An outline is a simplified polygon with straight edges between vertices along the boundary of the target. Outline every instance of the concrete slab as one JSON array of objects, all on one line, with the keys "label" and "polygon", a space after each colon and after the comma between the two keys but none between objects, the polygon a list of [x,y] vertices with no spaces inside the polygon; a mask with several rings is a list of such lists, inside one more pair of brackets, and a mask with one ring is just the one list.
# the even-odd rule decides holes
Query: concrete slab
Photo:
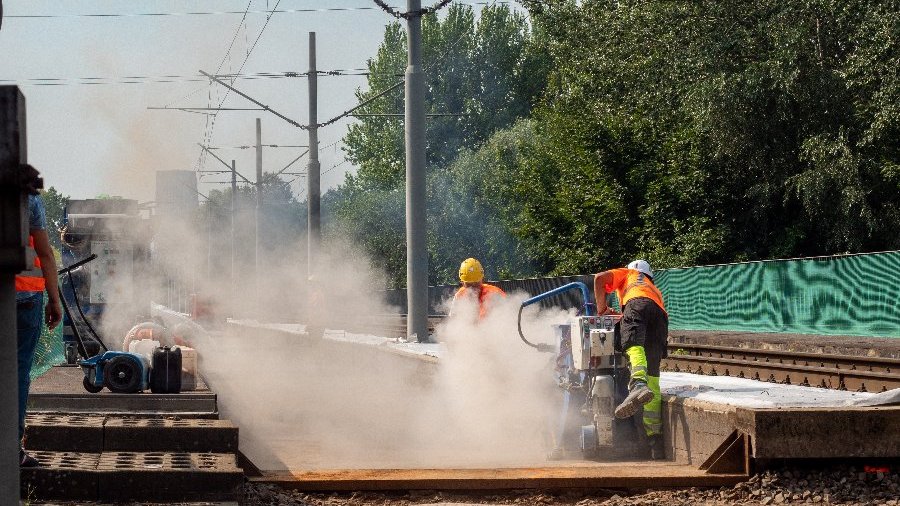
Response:
[{"label": "concrete slab", "polygon": [[[31,385],[30,390],[30,394],[42,394],[49,393],[54,394],[73,393],[86,393],[82,384],[84,375],[81,368],[76,366],[62,365],[53,367],[44,374],[34,380]],[[183,391],[183,393],[209,393],[209,388],[203,381],[198,379],[198,384],[196,389]],[[104,390],[94,395],[104,395],[111,394],[108,390]]]},{"label": "concrete slab", "polygon": [[22,497],[34,500],[77,500],[115,502],[130,501],[140,502],[239,501],[244,477],[236,464],[234,455],[207,453],[150,452],[146,453],[116,452],[96,453],[40,452],[31,453],[41,462],[42,467],[21,470]]},{"label": "concrete slab", "polygon": [[20,470],[21,497],[25,499],[42,500],[62,499],[69,500],[94,500],[98,497],[99,477],[95,470],[99,461],[100,453],[59,452],[33,451],[29,453],[41,463],[41,467],[35,468],[24,468]]},{"label": "concrete slab", "polygon": [[783,407],[841,407],[872,398],[878,394],[861,392],[852,392],[795,385],[784,385],[734,377],[697,375],[688,373],[662,372],[660,382],[661,390],[666,394],[681,398],[690,398],[717,404],[754,409],[763,409]]},{"label": "concrete slab", "polygon": [[27,447],[31,450],[46,450],[60,452],[87,452],[98,453],[103,450],[104,440],[104,431],[103,427],[106,417],[98,415],[37,414],[29,414],[26,418],[26,428],[25,437]]},{"label": "concrete slab", "polygon": [[155,451],[232,453],[238,451],[238,429],[229,420],[137,418],[108,418],[104,425],[104,451]]},{"label": "concrete slab", "polygon": [[142,453],[120,452],[105,452],[100,457],[97,469],[99,476],[99,501],[213,501],[236,500],[240,497],[244,474],[237,467],[234,455],[203,453],[181,453],[159,452]]},{"label": "concrete slab", "polygon": [[28,404],[28,413],[102,413],[106,414],[125,413],[135,416],[144,415],[175,414],[184,417],[217,418],[218,408],[216,394],[206,388],[177,394],[153,394],[148,392],[135,394],[117,394],[106,391],[94,394],[86,392],[81,384],[83,375],[78,367],[54,367],[32,383]]},{"label": "concrete slab", "polygon": [[850,458],[856,457],[877,458],[897,458],[900,454],[900,406],[888,407],[862,407],[835,409],[818,408],[780,409],[737,409],[735,413],[735,426],[751,437],[753,456],[760,459]]}]

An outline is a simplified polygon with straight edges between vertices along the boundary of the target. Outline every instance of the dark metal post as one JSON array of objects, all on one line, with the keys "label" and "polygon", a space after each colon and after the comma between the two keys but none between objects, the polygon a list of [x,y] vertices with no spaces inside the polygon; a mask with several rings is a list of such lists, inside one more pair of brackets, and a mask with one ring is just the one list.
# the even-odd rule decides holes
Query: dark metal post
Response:
[{"label": "dark metal post", "polygon": [[[421,15],[408,17],[408,65],[405,75],[405,136],[406,158],[406,224],[407,246],[407,292],[408,314],[407,338],[412,341],[429,342],[427,322],[428,304],[428,262],[425,238],[425,187],[426,167],[425,142],[424,77],[421,50],[422,44]],[[421,8],[421,0],[407,0],[407,11],[418,12]]]},{"label": "dark metal post", "polygon": [[314,264],[318,257],[318,251],[320,240],[320,165],[318,156],[317,85],[316,47],[316,32],[309,32],[309,71],[308,75],[309,107],[308,139],[309,151],[309,160],[307,174],[308,228],[308,246],[307,267],[308,277],[314,275]]},{"label": "dark metal post", "polygon": [[26,267],[26,247],[28,230],[25,210],[26,194],[18,181],[18,165],[26,162],[25,98],[16,86],[0,86],[0,504],[19,504],[20,492],[19,488],[18,391],[17,358],[17,335],[14,275]]}]

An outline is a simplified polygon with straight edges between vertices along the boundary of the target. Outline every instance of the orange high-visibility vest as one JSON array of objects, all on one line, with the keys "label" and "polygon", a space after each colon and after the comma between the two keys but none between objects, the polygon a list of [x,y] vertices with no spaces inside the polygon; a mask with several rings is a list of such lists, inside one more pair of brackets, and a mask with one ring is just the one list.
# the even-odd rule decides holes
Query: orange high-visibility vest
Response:
[{"label": "orange high-visibility vest", "polygon": [[28,270],[21,272],[15,276],[15,287],[17,292],[43,292],[46,286],[40,261],[35,248],[33,235],[29,235],[29,246],[26,253],[30,256],[34,258],[33,264]]},{"label": "orange high-visibility vest", "polygon": [[652,300],[665,312],[662,294],[647,275],[634,269],[622,268],[608,270],[613,276],[613,283],[604,285],[605,291],[609,293],[615,290],[619,299],[619,302],[623,310],[628,301],[637,297],[645,297]]},{"label": "orange high-visibility vest", "polygon": [[[486,316],[489,303],[495,297],[506,298],[506,293],[498,287],[483,282],[477,295],[479,306],[479,319],[483,319]],[[463,286],[454,294],[454,301],[462,298],[468,296],[469,288]]]}]

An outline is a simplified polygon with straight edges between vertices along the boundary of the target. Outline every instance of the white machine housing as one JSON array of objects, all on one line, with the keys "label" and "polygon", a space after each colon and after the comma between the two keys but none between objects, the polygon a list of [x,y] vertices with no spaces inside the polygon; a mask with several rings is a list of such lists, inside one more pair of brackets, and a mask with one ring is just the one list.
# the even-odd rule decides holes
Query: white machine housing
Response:
[{"label": "white machine housing", "polygon": [[[572,324],[570,335],[573,360],[573,367],[577,370],[610,369],[615,367],[615,325],[621,319],[621,315],[605,315],[601,316],[579,316]],[[617,364],[621,366],[621,361]]]},{"label": "white machine housing", "polygon": [[120,240],[118,241],[91,241],[91,252],[99,257],[89,265],[90,279],[90,297],[89,301],[91,304],[132,301],[133,295],[133,247],[130,242]]}]

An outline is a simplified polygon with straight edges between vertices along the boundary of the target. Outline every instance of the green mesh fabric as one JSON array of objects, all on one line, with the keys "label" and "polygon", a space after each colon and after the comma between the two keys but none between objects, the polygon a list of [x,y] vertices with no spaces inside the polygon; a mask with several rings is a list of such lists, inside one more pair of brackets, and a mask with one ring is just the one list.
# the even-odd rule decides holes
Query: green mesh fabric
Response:
[{"label": "green mesh fabric", "polygon": [[[30,375],[32,380],[47,372],[54,365],[64,363],[65,359],[62,332],[62,324],[59,325],[51,332],[44,323],[39,341],[37,345],[34,359]],[[44,303],[46,307],[47,298],[45,292]]]},{"label": "green mesh fabric", "polygon": [[655,280],[663,293],[672,329],[693,330],[718,330],[893,337],[900,337],[900,251],[880,253],[805,259],[767,261],[661,270]]}]

